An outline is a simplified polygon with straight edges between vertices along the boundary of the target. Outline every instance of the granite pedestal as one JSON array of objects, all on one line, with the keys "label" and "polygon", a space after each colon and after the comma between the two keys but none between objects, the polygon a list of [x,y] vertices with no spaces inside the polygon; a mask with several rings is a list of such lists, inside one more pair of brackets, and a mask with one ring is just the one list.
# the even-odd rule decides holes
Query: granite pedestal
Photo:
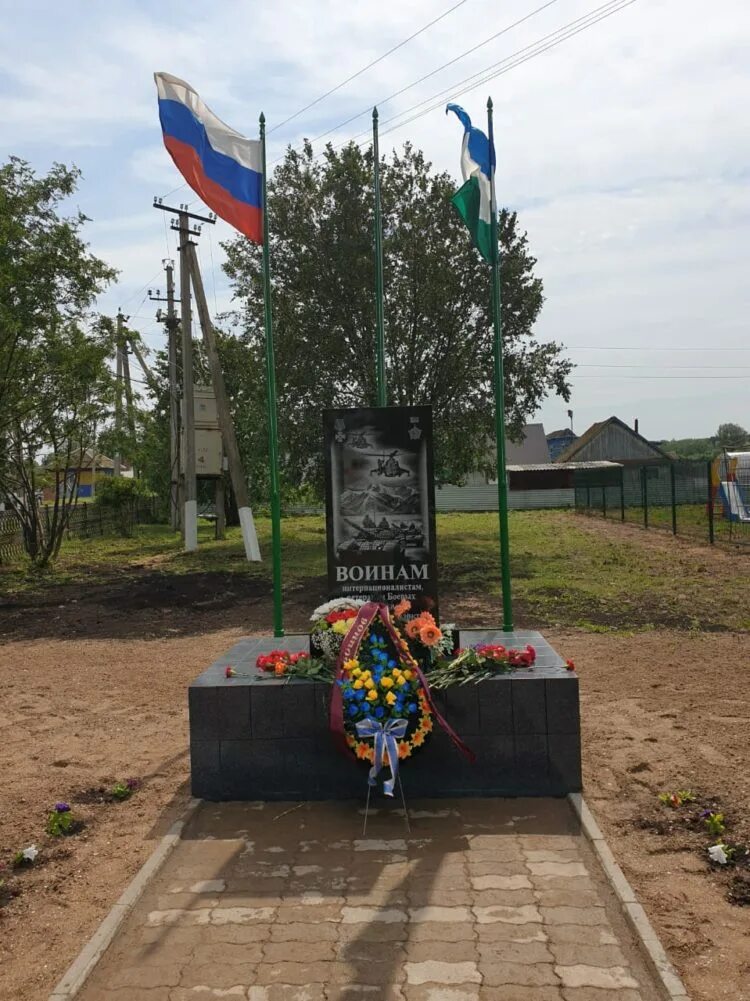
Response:
[{"label": "granite pedestal", "polygon": [[[329,729],[330,684],[271,677],[255,668],[257,656],[279,647],[294,652],[308,650],[308,635],[244,638],[201,674],[189,688],[192,795],[209,800],[296,800],[360,798],[366,791],[366,765],[336,750]],[[535,667],[433,693],[441,713],[478,757],[474,764],[467,761],[437,724],[428,742],[403,764],[402,775],[406,796],[561,796],[581,789],[579,690],[577,674],[566,669],[563,661],[538,632],[520,631],[508,634],[493,630],[460,630],[460,646],[492,642],[520,648],[531,642],[538,654]],[[232,665],[238,676],[226,679],[226,667]]]}]

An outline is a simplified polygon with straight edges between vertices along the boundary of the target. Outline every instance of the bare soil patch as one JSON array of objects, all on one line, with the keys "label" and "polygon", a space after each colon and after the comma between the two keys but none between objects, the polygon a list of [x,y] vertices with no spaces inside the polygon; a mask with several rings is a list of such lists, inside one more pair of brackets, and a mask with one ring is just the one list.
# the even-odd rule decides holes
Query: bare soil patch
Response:
[{"label": "bare soil patch", "polygon": [[[241,636],[262,630],[271,619],[268,581],[247,572],[228,572],[220,566],[169,573],[163,561],[139,559],[119,569],[96,567],[90,577],[0,599],[0,727],[1,861],[34,842],[42,849],[37,863],[13,876],[0,899],[0,1001],[36,1001],[49,991],[188,799],[187,683]],[[677,826],[658,804],[658,792],[689,788],[727,814],[727,837],[750,843],[750,688],[750,633],[731,630],[731,624],[747,620],[750,586],[741,569],[746,557],[627,526],[550,513],[518,540],[517,563],[535,571],[519,577],[515,605],[518,626],[539,627],[564,656],[574,658],[581,672],[585,792],[615,852],[686,981],[694,1001],[750,1001],[750,906],[750,881],[739,866],[730,873],[709,865],[702,830]],[[450,565],[441,594],[443,616],[468,626],[499,622],[498,601],[490,592],[486,554],[474,520],[467,523],[463,557]],[[286,630],[304,630],[311,610],[325,595],[325,581],[313,560],[285,588]],[[72,838],[50,839],[43,832],[48,811],[57,800],[68,800],[86,827]],[[108,792],[115,780],[140,777],[144,786],[125,802],[112,802]],[[569,628],[581,619],[592,628],[647,626],[640,635],[595,634]],[[586,558],[572,564],[569,548],[553,553],[554,541],[571,535]],[[543,545],[529,539],[536,525],[547,527]],[[480,569],[487,586],[475,584]]]}]

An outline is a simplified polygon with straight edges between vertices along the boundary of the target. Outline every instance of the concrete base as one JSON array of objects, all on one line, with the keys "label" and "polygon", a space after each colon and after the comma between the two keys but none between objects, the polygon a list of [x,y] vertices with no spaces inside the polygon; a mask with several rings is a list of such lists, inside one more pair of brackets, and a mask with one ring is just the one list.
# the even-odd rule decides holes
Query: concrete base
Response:
[{"label": "concrete base", "polygon": [[[331,686],[298,679],[276,679],[256,670],[257,655],[281,648],[295,652],[309,649],[308,635],[245,638],[201,674],[189,688],[192,793],[206,800],[296,800],[360,798],[366,791],[366,765],[337,751],[330,736],[328,714]],[[537,666],[475,684],[456,686],[435,694],[435,701],[448,722],[478,756],[472,765],[455,748],[447,736],[438,727],[424,746],[403,764],[402,775],[406,796],[561,796],[581,790],[579,691],[577,675],[565,669],[564,662],[539,633],[526,631],[460,630],[460,646],[491,642],[521,648],[530,643],[537,649]],[[241,676],[225,678],[226,667],[231,664]]]}]

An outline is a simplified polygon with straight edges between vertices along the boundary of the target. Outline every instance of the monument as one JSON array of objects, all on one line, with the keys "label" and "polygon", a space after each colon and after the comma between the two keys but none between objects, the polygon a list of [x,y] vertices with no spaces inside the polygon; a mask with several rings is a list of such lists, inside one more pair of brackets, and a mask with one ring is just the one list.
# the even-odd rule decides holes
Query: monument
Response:
[{"label": "monument", "polygon": [[[415,614],[426,610],[438,619],[438,589],[432,457],[432,416],[430,407],[393,407],[326,411],[324,415],[328,575],[330,596],[362,598],[391,606],[407,598]],[[362,798],[367,791],[366,772],[351,753],[342,753],[331,736],[331,680],[270,676],[256,666],[258,657],[280,649],[293,653],[310,653],[310,635],[298,634],[278,638],[267,636],[243,639],[192,682],[189,693],[192,794],[208,800],[245,799],[292,800]],[[477,758],[473,763],[458,753],[447,733],[437,728],[401,771],[407,796],[560,796],[581,789],[578,677],[538,632],[459,628],[455,634],[455,648],[502,644],[505,648],[533,646],[537,655],[534,666],[433,692],[436,715],[444,717]]]},{"label": "monument", "polygon": [[326,516],[329,595],[334,596],[352,595],[393,603],[408,598],[416,612],[427,610],[437,615],[437,572],[431,407],[421,406],[328,410],[324,412],[324,445],[326,465]]}]

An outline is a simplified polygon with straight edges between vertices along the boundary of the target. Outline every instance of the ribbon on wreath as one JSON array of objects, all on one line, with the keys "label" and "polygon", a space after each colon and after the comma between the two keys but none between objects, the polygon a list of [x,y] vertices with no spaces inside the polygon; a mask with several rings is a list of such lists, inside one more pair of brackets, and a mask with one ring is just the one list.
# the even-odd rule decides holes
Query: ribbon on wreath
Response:
[{"label": "ribbon on wreath", "polygon": [[385,630],[392,642],[400,660],[407,661],[418,676],[431,712],[438,723],[457,748],[473,764],[477,757],[448,724],[435,705],[427,680],[418,663],[412,656],[407,643],[398,634],[391,620],[387,605],[369,601],[358,610],[353,624],[343,639],[336,665],[336,673],[331,695],[329,715],[329,726],[337,746],[348,756],[351,752],[346,742],[343,707],[343,699],[341,687],[336,683],[346,675],[343,666],[346,661],[356,658],[362,642],[375,619],[379,616]]},{"label": "ribbon on wreath", "polygon": [[383,790],[385,795],[392,797],[398,773],[399,758],[397,740],[403,739],[406,733],[409,721],[405,719],[393,719],[386,721],[385,725],[375,719],[365,719],[354,724],[359,737],[365,738],[374,737],[374,761],[368,775],[368,784],[373,788],[377,783],[377,777],[385,762],[391,770],[391,778],[383,781]]}]

